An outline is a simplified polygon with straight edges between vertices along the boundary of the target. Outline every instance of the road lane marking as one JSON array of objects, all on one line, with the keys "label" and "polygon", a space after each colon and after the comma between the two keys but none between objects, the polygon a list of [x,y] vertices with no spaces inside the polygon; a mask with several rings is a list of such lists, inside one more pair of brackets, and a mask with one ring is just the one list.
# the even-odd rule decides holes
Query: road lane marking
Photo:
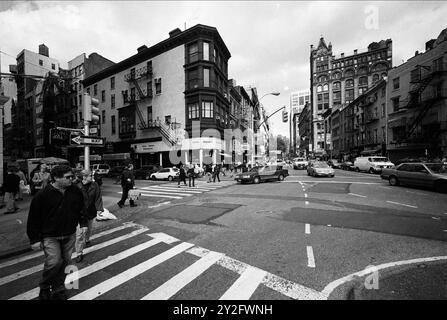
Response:
[{"label": "road lane marking", "polygon": [[267,274],[267,272],[254,267],[248,267],[244,272],[233,284],[220,298],[219,300],[248,300],[252,295]]},{"label": "road lane marking", "polygon": [[309,205],[309,202],[307,201],[305,201],[305,205]]},{"label": "road lane marking", "polygon": [[160,254],[121,273],[85,291],[81,293],[70,298],[69,300],[90,300],[96,298],[105,293],[134,278],[143,273],[158,265],[175,256],[194,246],[194,244],[184,242]]},{"label": "road lane marking", "polygon": [[349,195],[360,197],[365,198],[368,196],[366,196],[353,193],[349,193]]},{"label": "road lane marking", "polygon": [[[153,237],[153,239],[121,252],[112,256],[109,256],[105,259],[96,262],[84,268],[79,270],[77,274],[70,274],[66,277],[65,284],[69,284],[74,281],[78,280],[91,274],[107,267],[115,263],[125,259],[135,254],[158,244],[162,242],[166,243],[170,243],[177,242],[178,240],[168,235],[161,233],[156,233],[147,235]],[[38,297],[39,291],[39,287],[38,287],[9,299],[10,300],[30,300]]]},{"label": "road lane marking", "polygon": [[334,290],[338,287],[346,283],[356,279],[358,277],[362,277],[374,272],[384,269],[399,266],[418,263],[438,261],[443,260],[447,260],[447,256],[439,256],[435,257],[421,258],[416,259],[406,260],[387,263],[376,266],[370,267],[358,272],[350,274],[346,276],[333,281],[327,285],[325,287],[320,293],[327,299]]},{"label": "road lane marking", "polygon": [[414,194],[427,196],[429,194],[418,192],[410,191],[406,190],[407,194],[408,193]]},{"label": "road lane marking", "polygon": [[436,220],[440,220],[442,218],[438,217],[432,217],[432,219]]},{"label": "road lane marking", "polygon": [[[316,183],[316,184],[320,183],[345,184],[352,184],[371,185],[381,185],[382,183],[357,182],[349,181],[332,181],[314,180],[310,180],[308,181],[304,181],[302,182],[311,183]],[[288,181],[285,180],[281,182],[288,183],[295,183],[298,181],[292,181],[288,180]]]},{"label": "road lane marking", "polygon": [[[147,193],[141,192],[141,195],[147,197],[153,197],[166,198],[177,199],[181,199],[184,197],[176,196],[171,196],[160,194],[151,193]],[[120,194],[122,194],[122,192],[117,192]]]},{"label": "road lane marking", "polygon": [[[84,255],[104,248],[122,241],[133,237],[150,230],[147,228],[142,228],[137,230],[136,230],[131,233],[121,236],[91,247],[89,247],[84,250]],[[38,265],[21,271],[7,276],[0,279],[0,286],[5,284],[27,276],[40,271],[43,270],[44,265],[42,263]],[[72,259],[74,259],[78,256],[76,252],[72,254]]]},{"label": "road lane marking", "polygon": [[310,224],[305,224],[305,232],[306,234],[310,234],[311,233],[310,230]]},{"label": "road lane marking", "polygon": [[308,267],[315,268],[315,261],[312,247],[311,246],[307,246],[308,265]]},{"label": "road lane marking", "polygon": [[304,195],[306,199],[308,196],[308,194],[306,193]]},{"label": "road lane marking", "polygon": [[167,300],[207,270],[214,264],[224,256],[224,254],[216,252],[210,252],[206,254],[206,255],[184,270],[144,297],[140,300]]},{"label": "road lane marking", "polygon": [[397,202],[389,201],[385,201],[388,203],[399,205],[400,205],[413,208],[417,208],[419,207],[415,206],[404,204]]},{"label": "road lane marking", "polygon": [[[40,251],[35,253],[27,255],[26,256],[7,261],[0,264],[0,269],[9,266],[22,262],[44,255],[43,251]],[[99,233],[95,234],[90,237],[91,241],[101,237],[127,228],[139,226],[135,224],[130,222],[129,223],[125,223],[121,226],[115,228],[109,229]]]},{"label": "road lane marking", "polygon": [[184,193],[198,194],[203,193],[203,191],[187,190],[180,188],[173,187],[171,188],[160,188],[153,187],[149,188],[141,189],[143,192],[148,191],[152,192],[153,191],[168,191]]}]

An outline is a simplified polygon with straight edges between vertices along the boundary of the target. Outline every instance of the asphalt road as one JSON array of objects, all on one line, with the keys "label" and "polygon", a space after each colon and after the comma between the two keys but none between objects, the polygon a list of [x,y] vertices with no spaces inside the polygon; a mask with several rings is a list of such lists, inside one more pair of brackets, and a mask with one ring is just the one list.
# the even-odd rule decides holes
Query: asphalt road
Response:
[{"label": "asphalt road", "polygon": [[[447,299],[447,293],[438,287],[430,272],[437,272],[447,260],[447,195],[428,190],[390,186],[377,175],[336,170],[336,178],[309,178],[304,171],[289,170],[291,175],[282,182],[263,183],[256,185],[238,185],[228,178],[220,183],[197,182],[197,188],[177,187],[177,183],[136,182],[142,194],[137,207],[119,209],[115,204],[120,197],[120,187],[107,180],[103,187],[104,199],[107,208],[119,218],[96,232],[91,248],[80,268],[79,289],[69,290],[72,299],[186,299],[190,300],[245,299],[271,300],[288,299],[337,299],[356,298],[377,299],[437,297]],[[18,298],[23,299],[35,298],[35,293],[23,294],[34,288],[39,278],[37,267],[43,258],[26,254],[0,262],[0,299]],[[377,291],[367,287],[365,281],[377,281]],[[414,283],[425,290],[427,294],[413,288]],[[134,224],[122,225],[130,220]],[[409,281],[416,276],[419,281]]]}]

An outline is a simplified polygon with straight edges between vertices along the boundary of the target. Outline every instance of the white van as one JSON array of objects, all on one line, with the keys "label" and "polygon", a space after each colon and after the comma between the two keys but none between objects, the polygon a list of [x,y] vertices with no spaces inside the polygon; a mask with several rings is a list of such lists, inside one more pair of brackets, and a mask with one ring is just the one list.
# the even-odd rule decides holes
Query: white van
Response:
[{"label": "white van", "polygon": [[107,164],[94,164],[90,166],[92,167],[91,168],[92,172],[98,172],[99,175],[106,175],[108,174],[110,170],[110,166]]},{"label": "white van", "polygon": [[381,172],[383,168],[391,168],[395,165],[389,161],[388,158],[379,156],[371,156],[369,157],[359,157],[355,159],[353,167],[354,167],[357,172],[361,171],[365,171],[371,173],[376,173]]}]

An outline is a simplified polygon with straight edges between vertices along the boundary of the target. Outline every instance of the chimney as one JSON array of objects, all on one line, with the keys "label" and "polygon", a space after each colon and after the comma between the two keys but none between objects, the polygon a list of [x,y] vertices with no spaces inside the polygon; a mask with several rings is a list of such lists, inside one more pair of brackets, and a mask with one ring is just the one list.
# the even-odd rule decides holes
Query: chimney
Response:
[{"label": "chimney", "polygon": [[181,33],[181,30],[178,28],[175,29],[169,32],[169,37],[171,38]]},{"label": "chimney", "polygon": [[148,48],[147,47],[146,45],[144,45],[140,46],[138,49],[137,47],[137,52],[139,53],[144,50]]},{"label": "chimney", "polygon": [[49,48],[43,44],[42,44],[40,45],[39,46],[39,54],[44,56],[49,57]]},{"label": "chimney", "polygon": [[435,43],[436,39],[432,39],[426,42],[426,51],[433,49],[434,41]]},{"label": "chimney", "polygon": [[359,52],[358,51],[356,48],[354,51],[354,55],[355,55]]},{"label": "chimney", "polygon": [[419,51],[415,51],[415,55],[416,57],[419,53]]},{"label": "chimney", "polygon": [[341,57],[343,58],[344,57],[344,53],[341,53]]}]

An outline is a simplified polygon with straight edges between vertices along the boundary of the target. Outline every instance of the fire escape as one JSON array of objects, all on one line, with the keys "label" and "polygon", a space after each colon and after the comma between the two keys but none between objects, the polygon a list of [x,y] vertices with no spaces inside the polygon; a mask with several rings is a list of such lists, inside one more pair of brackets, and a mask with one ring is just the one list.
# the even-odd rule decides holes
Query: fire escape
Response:
[{"label": "fire escape", "polygon": [[135,106],[136,112],[139,119],[139,124],[138,128],[141,130],[148,130],[155,129],[159,131],[163,137],[173,145],[177,144],[178,140],[174,131],[171,126],[163,123],[159,120],[151,121],[146,122],[137,102],[146,100],[153,97],[153,93],[152,88],[147,88],[147,91],[141,88],[138,81],[145,80],[152,80],[153,76],[153,72],[152,67],[148,65],[137,70],[131,69],[131,73],[124,75],[124,80],[134,87],[137,92],[129,95],[126,90],[122,92],[125,104],[134,104]]},{"label": "fire escape", "polygon": [[[418,65],[416,70],[412,71],[410,83],[413,87],[409,93],[406,105],[399,110],[415,110],[415,117],[408,127],[409,128],[405,136],[401,137],[401,139],[397,141],[398,143],[407,142],[427,141],[425,136],[419,139],[413,135],[429,111],[439,100],[447,98],[447,91],[440,86],[442,85],[437,86],[433,81],[439,76],[441,76],[447,72],[447,63],[434,63],[433,66],[426,66]],[[431,140],[438,137],[441,131],[437,129],[436,137],[431,136]],[[446,131],[445,127],[442,131]]]}]

